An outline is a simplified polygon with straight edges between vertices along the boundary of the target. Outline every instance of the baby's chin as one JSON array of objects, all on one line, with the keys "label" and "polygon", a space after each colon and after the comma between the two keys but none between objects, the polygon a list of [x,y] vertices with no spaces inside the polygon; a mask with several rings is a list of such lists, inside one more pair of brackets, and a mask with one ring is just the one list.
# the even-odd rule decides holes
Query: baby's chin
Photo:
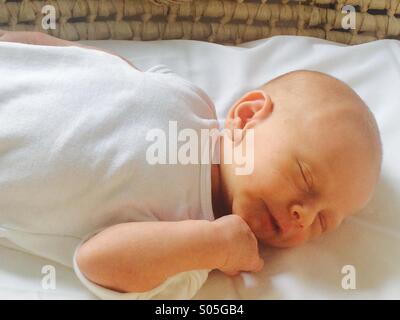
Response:
[{"label": "baby's chin", "polygon": [[303,245],[308,241],[305,237],[306,236],[299,235],[295,235],[288,239],[282,239],[278,237],[273,237],[266,239],[259,239],[263,245],[270,247],[279,248],[283,249],[286,248],[291,248]]}]

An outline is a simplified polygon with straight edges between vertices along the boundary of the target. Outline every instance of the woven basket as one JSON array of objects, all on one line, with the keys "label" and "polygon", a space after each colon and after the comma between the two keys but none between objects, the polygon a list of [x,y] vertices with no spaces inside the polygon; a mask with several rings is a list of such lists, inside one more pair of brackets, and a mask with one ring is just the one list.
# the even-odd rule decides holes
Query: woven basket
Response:
[{"label": "woven basket", "polygon": [[[190,39],[230,44],[234,44],[277,35],[299,35],[316,37],[347,44],[357,44],[384,38],[400,39],[400,0],[228,0],[50,0],[46,1],[26,0],[0,0],[0,28],[8,30],[39,30],[67,40],[91,40],[108,39],[131,40]],[[54,30],[42,30],[42,7],[47,4],[53,5],[56,10],[57,24]],[[355,29],[343,30],[342,21],[348,12],[342,12],[344,5],[351,5],[355,10]]]}]

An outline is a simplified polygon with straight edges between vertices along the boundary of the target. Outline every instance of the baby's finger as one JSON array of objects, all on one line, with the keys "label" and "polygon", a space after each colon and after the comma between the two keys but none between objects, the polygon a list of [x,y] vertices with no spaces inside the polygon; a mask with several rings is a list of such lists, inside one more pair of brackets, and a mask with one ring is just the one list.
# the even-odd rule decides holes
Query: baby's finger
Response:
[{"label": "baby's finger", "polygon": [[239,275],[240,272],[238,271],[224,271],[225,274],[229,276],[235,276]]},{"label": "baby's finger", "polygon": [[254,266],[251,271],[254,272],[258,272],[262,270],[264,266],[264,260],[260,258],[258,258]]}]

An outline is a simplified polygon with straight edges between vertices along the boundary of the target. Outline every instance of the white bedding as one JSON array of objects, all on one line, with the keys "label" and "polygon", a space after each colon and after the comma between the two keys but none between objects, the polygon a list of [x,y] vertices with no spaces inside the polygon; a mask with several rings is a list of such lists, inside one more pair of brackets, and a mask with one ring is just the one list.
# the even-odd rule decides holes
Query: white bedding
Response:
[{"label": "white bedding", "polygon": [[[218,115],[222,118],[232,103],[246,91],[252,89],[285,72],[297,69],[309,69],[322,71],[337,77],[352,86],[371,108],[376,116],[381,129],[384,147],[384,158],[383,173],[376,195],[371,203],[361,214],[347,220],[338,231],[325,236],[317,241],[298,248],[282,250],[264,249],[263,253],[266,263],[263,271],[255,275],[244,273],[237,277],[229,278],[216,271],[211,273],[206,283],[195,298],[216,299],[337,299],[344,298],[367,299],[400,299],[400,165],[400,127],[397,122],[400,117],[400,41],[387,40],[349,47],[311,38],[291,37],[282,36],[246,44],[241,47],[229,47],[201,42],[186,41],[138,42],[110,41],[94,41],[86,43],[113,50],[128,58],[142,70],[157,64],[165,64],[180,75],[190,80],[205,90],[216,104]],[[5,247],[0,247],[0,298],[59,299],[89,299],[94,297],[79,283],[72,270],[43,259]],[[42,287],[42,267],[49,264],[56,266],[56,290],[47,290]],[[356,273],[356,289],[342,289],[342,268],[346,265],[354,265]]]}]

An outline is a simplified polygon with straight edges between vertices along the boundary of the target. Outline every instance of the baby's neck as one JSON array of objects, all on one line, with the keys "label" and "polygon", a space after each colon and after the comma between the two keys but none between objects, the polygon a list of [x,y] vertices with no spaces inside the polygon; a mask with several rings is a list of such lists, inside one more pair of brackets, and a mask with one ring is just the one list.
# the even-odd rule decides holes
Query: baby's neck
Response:
[{"label": "baby's neck", "polygon": [[212,164],[211,170],[212,198],[212,202],[213,212],[215,219],[217,219],[223,216],[231,213],[231,207],[228,202],[226,192],[226,188],[224,180],[224,176],[221,169],[222,169],[220,164]]}]

